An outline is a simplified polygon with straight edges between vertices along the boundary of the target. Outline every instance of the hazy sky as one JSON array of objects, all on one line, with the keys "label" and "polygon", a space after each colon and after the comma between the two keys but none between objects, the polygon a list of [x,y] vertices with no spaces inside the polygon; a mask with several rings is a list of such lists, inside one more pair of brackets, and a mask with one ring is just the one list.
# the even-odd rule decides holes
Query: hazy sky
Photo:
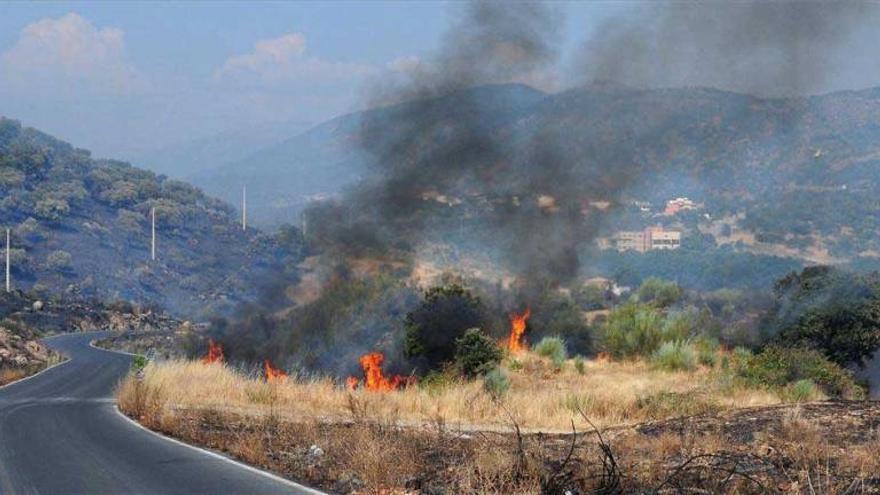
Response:
[{"label": "hazy sky", "polygon": [[[313,124],[364,106],[366,89],[404,74],[429,59],[464,6],[463,2],[230,2],[21,2],[0,2],[0,115],[12,117],[93,151],[96,156],[130,159],[170,144],[274,122]],[[713,25],[694,18],[693,2],[630,1],[550,2],[563,18],[559,70],[534,85],[551,92],[579,83],[577,74],[632,76],[644,85],[706,85],[723,87],[726,78],[735,83],[765,69],[760,57],[751,57],[752,65],[740,61],[743,50],[721,50],[729,41],[757,36],[758,45],[767,39],[771,50],[780,50],[773,32],[746,33],[726,19],[726,10],[713,8],[724,2],[706,3],[702,14],[716,14]],[[824,25],[822,19],[804,19],[798,2],[788,2],[766,28],[774,31],[773,23],[782,22],[793,35],[786,67],[811,68],[810,73],[825,72],[817,91],[880,85],[880,62],[875,49],[880,43],[879,19],[858,23]],[[838,49],[816,57],[809,55],[831,35],[838,37],[845,33]],[[656,16],[653,7],[678,6],[679,15]],[[585,57],[584,46],[603,48],[601,61]],[[722,75],[719,68],[734,68],[734,76]],[[739,18],[749,26],[751,14]],[[665,49],[659,57],[654,47]]]},{"label": "hazy sky", "polygon": [[[404,71],[430,54],[460,6],[443,2],[201,2],[186,3],[154,2],[26,2],[0,3],[0,113],[56,135],[103,156],[127,158],[167,144],[274,121],[316,123],[362,105],[364,86],[394,71]],[[628,6],[618,2],[558,3],[559,11],[566,16],[565,46],[570,50],[602,19]]]}]

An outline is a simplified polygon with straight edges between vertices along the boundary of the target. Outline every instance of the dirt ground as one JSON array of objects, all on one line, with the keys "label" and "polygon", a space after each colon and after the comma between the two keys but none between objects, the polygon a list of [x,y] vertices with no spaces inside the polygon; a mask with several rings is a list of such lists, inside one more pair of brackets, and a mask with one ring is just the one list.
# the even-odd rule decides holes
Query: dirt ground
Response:
[{"label": "dirt ground", "polygon": [[258,420],[212,411],[178,411],[172,416],[152,417],[147,407],[140,413],[125,411],[148,426],[196,444],[223,451],[252,464],[333,493],[419,494],[510,493],[584,494],[589,493],[783,493],[835,494],[880,493],[880,402],[831,401],[806,404],[755,408],[648,423],[598,432],[590,427],[588,418],[574,418],[572,435],[517,434],[513,423],[510,432],[457,432],[440,423],[431,428],[400,428],[391,421],[376,421],[359,416],[353,403],[351,421],[345,423],[291,422],[269,417]]}]

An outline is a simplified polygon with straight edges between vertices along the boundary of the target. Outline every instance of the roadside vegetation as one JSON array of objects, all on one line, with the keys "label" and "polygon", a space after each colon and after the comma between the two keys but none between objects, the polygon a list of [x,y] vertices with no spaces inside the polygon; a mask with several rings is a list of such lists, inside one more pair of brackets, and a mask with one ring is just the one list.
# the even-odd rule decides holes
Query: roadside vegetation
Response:
[{"label": "roadside vegetation", "polygon": [[[878,299],[875,278],[835,270],[811,268],[779,280],[767,298],[752,298],[736,291],[692,293],[671,282],[649,277],[628,296],[592,289],[564,292],[551,287],[530,294],[529,303],[498,319],[498,299],[479,286],[450,281],[412,300],[412,289],[388,279],[365,279],[333,286],[314,302],[282,317],[295,321],[297,315],[326,323],[330,336],[369,336],[378,342],[348,377],[337,372],[356,350],[344,344],[331,369],[310,368],[292,354],[275,354],[259,366],[229,356],[258,355],[241,333],[248,326],[228,327],[201,360],[152,360],[123,380],[118,391],[119,409],[149,427],[228,452],[248,461],[341,493],[394,493],[434,486],[441,493],[582,493],[612,483],[621,492],[647,490],[670,484],[728,493],[763,493],[764,483],[787,483],[787,490],[820,478],[834,494],[847,483],[876,482],[876,460],[868,454],[878,441],[869,424],[846,456],[820,442],[821,423],[843,414],[821,408],[850,407],[859,418],[868,403],[823,401],[864,399],[867,390],[852,375],[863,357],[876,351],[874,309]],[[389,330],[347,334],[345,325],[355,321]],[[799,408],[821,407],[815,419],[802,419]],[[306,338],[295,325],[286,329],[289,341]],[[826,346],[822,336],[833,329],[837,345]],[[833,326],[832,321],[858,321],[853,327]],[[836,446],[853,440],[840,434]],[[506,301],[517,301],[521,295],[510,293]],[[330,342],[310,349],[332,349]],[[281,371],[272,362],[289,363]],[[262,328],[276,328],[263,320]]]}]

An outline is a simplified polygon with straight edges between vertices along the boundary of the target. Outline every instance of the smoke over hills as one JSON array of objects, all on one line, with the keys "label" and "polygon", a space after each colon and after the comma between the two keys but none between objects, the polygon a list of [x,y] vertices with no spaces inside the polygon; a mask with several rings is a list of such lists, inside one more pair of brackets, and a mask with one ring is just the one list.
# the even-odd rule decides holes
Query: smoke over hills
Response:
[{"label": "smoke over hills", "polygon": [[658,2],[643,9],[637,14],[613,19],[600,26],[583,47],[580,69],[585,80],[607,79],[643,87],[706,86],[764,96],[801,95],[813,93],[825,87],[825,83],[850,63],[852,42],[862,29],[870,28],[880,17],[877,3],[846,1],[716,1]]},{"label": "smoke over hills", "polygon": [[[416,243],[449,225],[439,221],[435,200],[482,204],[483,223],[468,225],[502,257],[510,269],[522,278],[547,277],[563,282],[578,273],[580,248],[594,238],[604,214],[588,206],[595,201],[617,202],[630,185],[639,180],[645,172],[639,152],[662,138],[667,130],[663,125],[636,132],[638,124],[620,134],[572,147],[571,136],[532,126],[519,101],[491,99],[474,86],[528,80],[558,68],[561,15],[545,4],[507,4],[499,2],[468,3],[433,59],[419,66],[403,84],[390,84],[371,96],[376,99],[406,102],[365,117],[357,141],[376,166],[373,176],[344,199],[349,228],[337,232],[346,245],[369,245],[380,252],[386,243]],[[582,71],[585,80],[606,79],[650,85],[676,84],[676,77],[707,73],[714,84],[763,93],[806,93],[822,81],[851,32],[874,13],[874,7],[852,3],[734,3],[657,3],[642,14],[605,23],[584,46]],[[803,114],[803,102],[785,106],[776,133],[790,133]],[[742,118],[748,119],[748,104],[742,108]]]},{"label": "smoke over hills", "polygon": [[[564,284],[580,274],[592,240],[635,187],[675,193],[686,181],[689,191],[706,186],[733,191],[750,190],[762,198],[787,185],[792,168],[822,181],[824,176],[806,173],[831,163],[814,159],[814,145],[827,147],[830,159],[871,156],[876,150],[869,140],[841,144],[828,136],[844,133],[837,111],[804,97],[770,99],[707,89],[643,90],[605,81],[551,96],[514,83],[545,77],[558,68],[560,15],[544,4],[468,3],[436,55],[415,69],[404,82],[396,79],[368,95],[369,100],[396,103],[363,113],[357,128],[338,141],[367,156],[373,173],[337,201],[322,203],[308,211],[307,240],[323,254],[348,258],[412,259],[421,243],[451,242],[488,254],[526,284]],[[385,349],[395,348],[387,339],[417,296],[408,288],[382,289],[388,296],[388,313],[369,312],[346,292],[357,286],[343,269],[324,290],[351,305],[349,322],[342,326],[326,298],[290,317],[290,325],[277,330],[274,347],[308,355],[303,361],[327,367],[327,361],[355,363],[355,356],[385,341]],[[739,55],[724,31],[700,48],[700,56],[719,64],[734,65],[739,56],[750,70],[718,72],[718,76],[754,89],[777,87],[800,93],[809,89],[806,69],[793,75],[776,66],[743,80],[758,67],[751,50],[778,55],[780,61],[802,56],[801,47],[815,43],[810,36],[819,32],[828,45],[817,60],[836,54],[842,24],[859,22],[858,14],[830,15],[827,27],[819,14],[808,15],[810,30],[788,25],[778,33],[750,37],[756,45],[739,44]],[[608,24],[585,47],[583,77],[652,84],[648,79],[629,81],[630,74],[655,73],[644,65],[663,52],[652,52],[652,33],[626,29],[632,21]],[[783,3],[766,14],[758,6],[745,7],[730,21],[764,31],[797,6]],[[880,115],[880,99],[868,93],[837,98],[842,108],[859,107],[857,114]],[[650,9],[677,29],[682,21],[693,22],[677,3]],[[864,118],[846,118],[848,129],[867,130]],[[325,333],[344,332],[345,338],[330,339]],[[272,359],[283,363],[285,350]],[[246,323],[239,334],[251,336]],[[626,42],[645,50],[628,50]]]}]

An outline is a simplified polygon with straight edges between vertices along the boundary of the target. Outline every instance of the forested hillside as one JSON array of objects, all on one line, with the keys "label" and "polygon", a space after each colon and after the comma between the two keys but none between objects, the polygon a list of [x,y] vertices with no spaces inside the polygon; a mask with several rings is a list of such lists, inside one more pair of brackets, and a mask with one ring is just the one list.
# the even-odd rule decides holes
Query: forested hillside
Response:
[{"label": "forested hillside", "polygon": [[[236,302],[249,299],[260,289],[255,282],[266,270],[292,270],[301,255],[299,231],[289,227],[271,235],[251,229],[243,233],[233,207],[207,196],[193,186],[116,161],[91,159],[90,153],[12,120],[0,117],[0,224],[12,228],[12,273],[15,287],[43,292],[62,292],[86,297],[115,298],[157,303],[176,313],[192,317],[227,312]],[[150,208],[157,210],[158,260],[150,260]]]},{"label": "forested hillside", "polygon": [[[661,203],[669,198],[686,195],[703,204],[714,217],[738,215],[737,227],[754,235],[758,241],[801,249],[815,244],[839,259],[864,260],[880,252],[877,193],[880,189],[876,174],[880,149],[880,91],[874,89],[795,98],[762,98],[705,88],[639,89],[603,82],[550,95],[517,85],[486,86],[469,91],[467,95],[441,97],[426,119],[439,128],[456,125],[457,112],[466,112],[475,101],[497,102],[497,114],[484,123],[513,154],[525,155],[524,142],[558,142],[560,156],[574,164],[575,175],[594,178],[598,171],[608,177],[623,173],[631,175],[621,198]],[[252,195],[260,198],[259,220],[270,223],[298,220],[298,214],[310,198],[331,195],[371,173],[376,157],[365,151],[371,147],[362,132],[366,120],[375,133],[376,123],[415,104],[411,102],[339,118],[222,169],[219,173],[196,177],[194,182],[231,202],[239,197],[241,185],[247,184]],[[400,131],[389,127],[388,134]]]}]

